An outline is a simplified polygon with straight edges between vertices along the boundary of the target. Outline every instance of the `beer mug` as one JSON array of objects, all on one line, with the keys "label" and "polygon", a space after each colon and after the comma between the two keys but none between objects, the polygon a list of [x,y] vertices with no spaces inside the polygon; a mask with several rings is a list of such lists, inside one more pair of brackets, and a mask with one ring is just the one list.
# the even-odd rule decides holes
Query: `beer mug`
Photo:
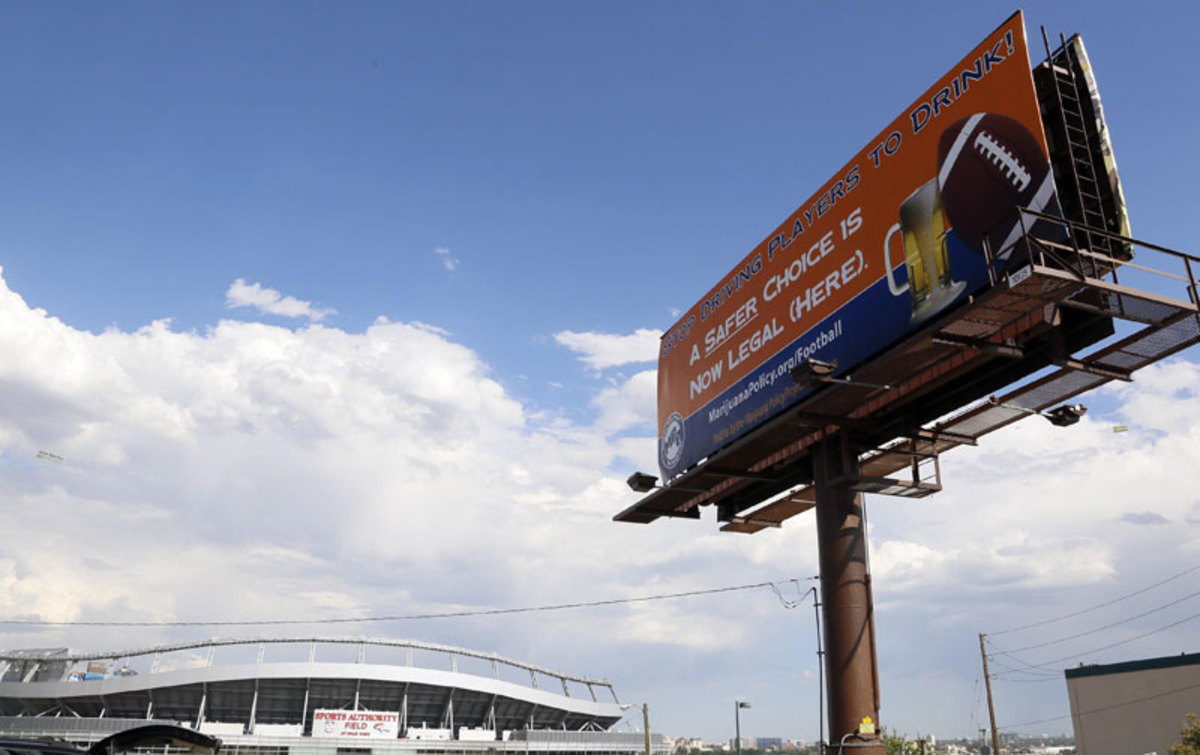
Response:
[{"label": "beer mug", "polygon": [[[899,209],[900,222],[892,225],[885,236],[884,251],[885,270],[889,289],[894,296],[910,295],[914,321],[920,321],[939,311],[955,299],[966,283],[953,281],[950,268],[948,244],[946,238],[947,224],[937,180],[933,178],[922,185],[903,202]],[[901,234],[908,279],[906,283],[898,284],[894,278],[890,254],[891,238],[898,232]]]}]

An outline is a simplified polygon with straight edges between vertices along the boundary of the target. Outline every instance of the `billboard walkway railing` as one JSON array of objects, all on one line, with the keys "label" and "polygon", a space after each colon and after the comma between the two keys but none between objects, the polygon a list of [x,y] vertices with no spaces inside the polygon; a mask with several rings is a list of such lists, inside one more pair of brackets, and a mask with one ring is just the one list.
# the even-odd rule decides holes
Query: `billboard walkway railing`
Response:
[{"label": "billboard walkway railing", "polygon": [[[844,430],[860,439],[862,477],[883,480],[902,470],[914,470],[911,482],[936,487],[936,456],[1027,416],[1044,413],[1077,395],[1113,380],[1128,380],[1132,373],[1200,341],[1200,292],[1197,287],[1200,257],[1033,211],[1021,210],[1021,253],[1005,248],[989,256],[994,285],[969,303],[856,370],[851,381],[831,379],[807,399],[616,515],[618,521],[647,523],[662,517],[699,518],[700,506],[716,505],[723,531],[750,533],[771,527],[813,506],[811,448],[817,441]],[[939,401],[955,401],[939,394],[951,378],[973,368],[979,375],[1004,377],[1005,363],[1027,364],[1035,357],[1047,365],[1048,373],[995,397],[976,402],[938,422],[910,422]],[[1137,329],[1084,356],[1045,346],[1046,334],[1073,311],[1107,322],[1112,317]],[[1116,248],[1137,247],[1137,263],[1082,247],[1072,239],[1110,238]],[[881,483],[870,491],[912,495],[917,484],[888,490]],[[933,464],[934,480],[921,476]]]}]

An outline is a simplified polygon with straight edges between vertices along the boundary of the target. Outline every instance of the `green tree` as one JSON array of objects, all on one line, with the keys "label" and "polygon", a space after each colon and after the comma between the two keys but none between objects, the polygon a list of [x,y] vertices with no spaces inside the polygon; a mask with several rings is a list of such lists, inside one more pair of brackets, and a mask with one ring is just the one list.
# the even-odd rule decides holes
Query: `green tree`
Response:
[{"label": "green tree", "polygon": [[[920,745],[918,742],[906,738],[884,728],[880,732],[885,749],[885,755],[922,755]],[[1191,755],[1190,752],[1185,755]]]},{"label": "green tree", "polygon": [[1200,755],[1200,717],[1194,714],[1187,714],[1187,722],[1181,731],[1179,743],[1169,747],[1169,755]]}]

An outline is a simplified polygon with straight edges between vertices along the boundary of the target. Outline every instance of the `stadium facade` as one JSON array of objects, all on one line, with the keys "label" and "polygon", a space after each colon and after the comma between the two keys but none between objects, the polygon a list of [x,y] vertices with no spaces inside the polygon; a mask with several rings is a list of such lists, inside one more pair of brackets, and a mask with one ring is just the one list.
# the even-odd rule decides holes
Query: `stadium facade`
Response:
[{"label": "stadium facade", "polygon": [[611,730],[630,706],[621,704],[610,681],[562,673],[527,663],[462,648],[411,641],[312,637],[211,640],[100,653],[77,653],[64,648],[0,651],[0,735],[59,738],[86,747],[111,734],[153,722],[178,724],[221,739],[223,752],[235,755],[387,755],[391,753],[511,753],[623,755],[668,753],[663,737]]}]

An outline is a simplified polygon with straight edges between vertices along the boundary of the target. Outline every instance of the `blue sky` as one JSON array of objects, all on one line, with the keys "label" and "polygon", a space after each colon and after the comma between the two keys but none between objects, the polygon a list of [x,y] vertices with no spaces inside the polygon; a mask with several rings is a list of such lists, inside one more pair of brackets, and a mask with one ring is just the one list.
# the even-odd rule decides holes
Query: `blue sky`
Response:
[{"label": "blue sky", "polygon": [[[620,483],[633,468],[652,468],[654,338],[906,105],[1014,10],[1005,4],[595,3],[264,3],[8,3],[0,53],[6,116],[0,122],[0,263],[6,288],[0,451],[6,532],[40,533],[51,510],[79,537],[102,543],[174,534],[137,564],[77,563],[56,536],[0,539],[1,615],[65,618],[192,618],[396,613],[397,608],[555,603],[746,583],[816,573],[810,520],[750,539],[719,535],[710,521],[640,528],[608,522],[631,499]],[[1195,470],[1166,466],[1151,496],[1096,501],[1076,492],[1060,523],[1012,503],[1027,495],[982,449],[945,460],[950,488],[929,505],[879,503],[874,524],[884,666],[884,723],[908,732],[971,733],[976,633],[1009,625],[1014,605],[1034,619],[1130,591],[1195,562]],[[726,738],[728,700],[753,697],[746,734],[816,737],[811,615],[763,595],[564,618],[533,627],[513,620],[386,628],[387,633],[465,645],[611,679],[626,699],[647,700],[669,734]],[[1194,8],[1177,4],[1057,3],[1026,9],[1033,50],[1040,45],[1037,27],[1084,34],[1104,98],[1136,236],[1194,253],[1196,74]],[[1029,462],[1033,481],[1064,467],[1100,485],[1108,452],[1144,472],[1198,450],[1194,351],[1132,388],[1108,391],[1069,449],[1039,428],[1016,429],[990,445]],[[1064,715],[1066,691],[1056,684],[1016,684],[1009,723]],[[122,638],[62,631],[9,635],[14,645],[98,647]],[[1164,636],[1129,653],[1194,651]],[[979,528],[992,529],[977,547],[1015,570],[966,555]],[[373,522],[371,530],[320,526],[328,515]],[[1131,416],[1148,418],[1116,442],[1108,426]],[[40,447],[67,458],[59,467],[28,463]],[[138,603],[120,582],[162,596],[161,605]],[[197,587],[214,560],[219,596]],[[1160,543],[1161,563],[1144,562],[1149,542]],[[991,593],[970,575],[1000,574]],[[970,518],[958,509],[983,497],[989,502]]]},{"label": "blue sky", "polygon": [[[451,331],[510,380],[530,364],[547,364],[561,383],[572,373],[544,336],[557,329],[620,331],[669,325],[671,308],[683,308],[1011,9],[997,4],[922,10],[867,5],[815,11],[798,5],[646,4],[357,4],[336,10],[320,4],[139,5],[122,3],[87,7],[16,5],[3,53],[11,116],[3,125],[4,163],[24,179],[6,187],[1,208],[8,277],[31,302],[84,329],[129,328],[167,316],[180,328],[202,328],[223,314],[221,293],[238,277],[337,309],[336,325],[357,331],[378,316],[430,322]],[[1057,5],[1030,16],[1051,30],[1085,30],[1097,62],[1138,227],[1178,226],[1178,203],[1162,225],[1151,208],[1172,199],[1163,176],[1185,176],[1192,150],[1182,128],[1143,141],[1125,135],[1139,123],[1157,124],[1191,104],[1169,77],[1196,69],[1177,10],[1139,8],[1136,17]],[[462,262],[452,275],[442,268],[432,250],[442,247]],[[1186,237],[1161,231],[1169,244]]]}]

